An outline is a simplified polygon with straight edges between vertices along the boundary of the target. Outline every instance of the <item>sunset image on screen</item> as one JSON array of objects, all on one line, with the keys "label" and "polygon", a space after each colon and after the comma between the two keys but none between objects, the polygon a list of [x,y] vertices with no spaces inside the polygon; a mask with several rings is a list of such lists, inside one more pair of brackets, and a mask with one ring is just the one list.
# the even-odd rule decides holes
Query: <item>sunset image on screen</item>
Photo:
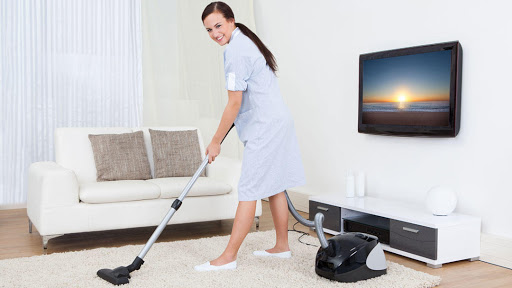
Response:
[{"label": "sunset image on screen", "polygon": [[363,61],[363,124],[369,124],[413,125],[426,126],[449,126],[449,115],[451,50],[379,59],[367,60]]}]

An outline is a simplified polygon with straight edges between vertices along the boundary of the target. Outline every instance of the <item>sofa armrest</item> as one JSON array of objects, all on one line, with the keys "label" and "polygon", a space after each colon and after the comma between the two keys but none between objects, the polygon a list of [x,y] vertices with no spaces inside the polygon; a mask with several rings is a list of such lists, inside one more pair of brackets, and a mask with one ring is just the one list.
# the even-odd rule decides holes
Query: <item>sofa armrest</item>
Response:
[{"label": "sofa armrest", "polygon": [[74,205],[79,203],[79,187],[77,178],[74,172],[61,166],[54,162],[38,162],[30,164],[28,175],[27,214],[34,223],[39,219],[40,214],[43,209],[57,207]]},{"label": "sofa armrest", "polygon": [[240,176],[241,170],[242,161],[237,159],[226,157],[218,156],[212,164],[210,164],[208,172],[208,177],[224,182],[231,185],[233,189],[231,193],[237,192],[238,184]]}]

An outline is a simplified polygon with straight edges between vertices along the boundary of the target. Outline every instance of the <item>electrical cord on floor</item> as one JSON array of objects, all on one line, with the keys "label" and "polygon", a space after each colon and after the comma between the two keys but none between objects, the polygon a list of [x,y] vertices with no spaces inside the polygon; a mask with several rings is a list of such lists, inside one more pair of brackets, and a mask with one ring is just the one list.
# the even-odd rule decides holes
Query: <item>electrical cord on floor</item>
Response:
[{"label": "electrical cord on floor", "polygon": [[307,236],[311,235],[309,233],[297,230],[296,231],[295,225],[296,225],[300,222],[298,221],[293,225],[292,230],[287,230],[289,231],[296,232],[302,234],[298,239],[298,241],[302,244],[304,244],[309,246],[320,247],[317,245],[306,243],[301,241],[301,238],[307,235]]}]

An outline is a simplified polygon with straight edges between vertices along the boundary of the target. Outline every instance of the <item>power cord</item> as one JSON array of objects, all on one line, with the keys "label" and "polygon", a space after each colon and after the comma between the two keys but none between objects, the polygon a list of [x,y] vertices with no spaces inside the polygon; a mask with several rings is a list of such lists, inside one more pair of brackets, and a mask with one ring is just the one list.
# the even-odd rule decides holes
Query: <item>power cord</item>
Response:
[{"label": "power cord", "polygon": [[296,225],[300,222],[298,221],[292,226],[292,230],[287,230],[289,231],[296,232],[302,234],[298,239],[298,241],[302,244],[304,244],[309,246],[320,247],[317,245],[311,244],[301,241],[301,238],[307,235],[307,236],[311,235],[309,233],[297,230],[296,231],[295,225]]}]

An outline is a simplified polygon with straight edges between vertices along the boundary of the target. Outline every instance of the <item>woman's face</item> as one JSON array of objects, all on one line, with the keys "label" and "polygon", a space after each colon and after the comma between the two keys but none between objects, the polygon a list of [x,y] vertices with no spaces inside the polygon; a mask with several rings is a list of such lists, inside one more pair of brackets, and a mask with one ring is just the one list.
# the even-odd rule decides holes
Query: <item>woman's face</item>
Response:
[{"label": "woman's face", "polygon": [[228,43],[231,37],[232,32],[236,28],[234,19],[226,20],[223,15],[217,12],[213,12],[205,18],[203,22],[204,26],[212,39],[217,43],[222,46]]}]

